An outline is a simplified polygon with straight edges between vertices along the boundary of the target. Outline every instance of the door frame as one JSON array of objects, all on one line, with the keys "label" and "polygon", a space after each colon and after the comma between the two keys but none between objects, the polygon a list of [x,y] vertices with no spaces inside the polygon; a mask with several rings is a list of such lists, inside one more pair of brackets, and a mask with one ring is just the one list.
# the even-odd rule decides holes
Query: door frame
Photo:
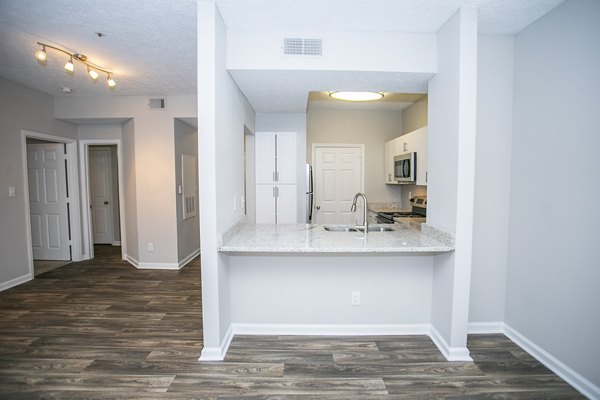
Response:
[{"label": "door frame", "polygon": [[90,259],[94,258],[94,254],[92,224],[91,212],[89,208],[90,195],[89,174],[89,166],[88,153],[90,145],[103,145],[107,146],[116,145],[117,149],[117,165],[119,209],[118,207],[120,229],[121,251],[121,258],[125,261],[127,252],[124,197],[123,174],[123,164],[122,145],[120,139],[89,139],[89,140],[79,140],[79,152],[81,188],[81,204],[85,206],[86,212],[82,212],[82,229],[83,235],[82,239],[83,247],[83,252],[85,259]]},{"label": "door frame", "polygon": [[79,261],[83,260],[81,241],[81,233],[79,227],[81,222],[80,215],[79,188],[77,160],[77,141],[73,139],[25,130],[21,130],[22,166],[24,190],[26,233],[26,241],[28,252],[28,258],[30,278],[34,279],[34,269],[32,245],[29,188],[27,154],[27,138],[42,140],[57,143],[62,143],[66,145],[66,154],[67,166],[66,166],[69,194],[68,202],[70,205],[68,209],[69,227],[71,234],[71,238],[68,243],[71,247],[71,261]]},{"label": "door frame", "polygon": [[[316,176],[316,164],[317,160],[316,153],[317,148],[357,148],[360,150],[361,164],[360,191],[360,192],[364,193],[365,171],[365,144],[333,143],[312,143],[312,155],[313,177],[313,191],[316,186],[314,180]],[[313,196],[313,204],[317,201]]]}]

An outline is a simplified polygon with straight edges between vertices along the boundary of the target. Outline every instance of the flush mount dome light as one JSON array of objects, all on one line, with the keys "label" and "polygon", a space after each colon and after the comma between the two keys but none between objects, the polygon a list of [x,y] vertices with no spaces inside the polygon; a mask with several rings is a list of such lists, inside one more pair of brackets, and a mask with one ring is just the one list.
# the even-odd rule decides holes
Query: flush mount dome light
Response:
[{"label": "flush mount dome light", "polygon": [[351,101],[361,102],[362,101],[373,101],[382,99],[384,96],[384,94],[380,92],[361,92],[339,91],[334,91],[329,93],[329,96],[333,98],[338,100]]}]

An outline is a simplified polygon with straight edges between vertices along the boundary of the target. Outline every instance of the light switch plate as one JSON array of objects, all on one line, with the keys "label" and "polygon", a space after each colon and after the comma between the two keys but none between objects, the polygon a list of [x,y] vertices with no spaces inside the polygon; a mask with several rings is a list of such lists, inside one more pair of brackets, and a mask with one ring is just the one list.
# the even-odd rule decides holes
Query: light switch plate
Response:
[{"label": "light switch plate", "polygon": [[9,186],[8,189],[9,197],[16,197],[16,190],[15,186]]}]

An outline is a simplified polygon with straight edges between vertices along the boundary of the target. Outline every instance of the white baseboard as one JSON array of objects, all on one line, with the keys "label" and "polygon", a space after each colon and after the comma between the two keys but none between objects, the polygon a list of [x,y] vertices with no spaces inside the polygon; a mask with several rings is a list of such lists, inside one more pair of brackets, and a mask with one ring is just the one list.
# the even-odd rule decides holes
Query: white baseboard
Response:
[{"label": "white baseboard", "polygon": [[472,361],[472,358],[470,357],[468,348],[464,347],[451,347],[435,327],[431,325],[430,329],[429,336],[445,358],[449,361]]},{"label": "white baseboard", "polygon": [[182,268],[194,259],[200,254],[200,248],[197,249],[193,251],[193,252],[183,259],[179,261],[178,266],[180,268]]},{"label": "white baseboard", "polygon": [[232,323],[233,331],[234,334],[254,335],[311,335],[334,336],[361,336],[408,335],[428,335],[430,324],[391,324],[387,325],[351,324],[330,324],[326,325],[312,324],[263,324],[241,323]]},{"label": "white baseboard", "polygon": [[139,261],[131,256],[129,255],[125,255],[123,259],[128,262],[132,265],[137,268],[139,268]]},{"label": "white baseboard", "polygon": [[23,275],[5,282],[0,283],[0,291],[3,291],[9,289],[13,287],[27,282],[32,280],[33,278],[32,274],[28,273],[28,274]]},{"label": "white baseboard", "polygon": [[121,246],[121,241],[114,241],[110,244],[113,246]]},{"label": "white baseboard", "polygon": [[204,347],[201,352],[199,360],[202,361],[220,361],[224,360],[226,354],[229,347],[234,336],[233,325],[230,326],[223,339],[221,343],[220,347]]},{"label": "white baseboard", "polygon": [[526,337],[514,329],[504,323],[504,334],[515,343],[568,383],[590,399],[600,399],[600,388],[579,374]]},{"label": "white baseboard", "polygon": [[172,270],[176,270],[180,269],[179,263],[153,263],[141,262],[134,258],[129,255],[127,255],[123,258],[138,269],[149,269]]},{"label": "white baseboard", "polygon": [[504,333],[504,322],[469,322],[467,330],[468,334],[489,334]]}]

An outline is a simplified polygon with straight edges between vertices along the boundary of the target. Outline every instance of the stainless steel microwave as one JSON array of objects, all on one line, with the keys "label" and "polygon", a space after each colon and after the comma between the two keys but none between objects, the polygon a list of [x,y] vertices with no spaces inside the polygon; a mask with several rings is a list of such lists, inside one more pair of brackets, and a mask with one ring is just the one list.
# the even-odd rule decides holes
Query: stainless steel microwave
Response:
[{"label": "stainless steel microwave", "polygon": [[417,156],[415,152],[412,152],[400,155],[394,157],[394,180],[400,183],[409,183],[416,182],[416,166]]}]

